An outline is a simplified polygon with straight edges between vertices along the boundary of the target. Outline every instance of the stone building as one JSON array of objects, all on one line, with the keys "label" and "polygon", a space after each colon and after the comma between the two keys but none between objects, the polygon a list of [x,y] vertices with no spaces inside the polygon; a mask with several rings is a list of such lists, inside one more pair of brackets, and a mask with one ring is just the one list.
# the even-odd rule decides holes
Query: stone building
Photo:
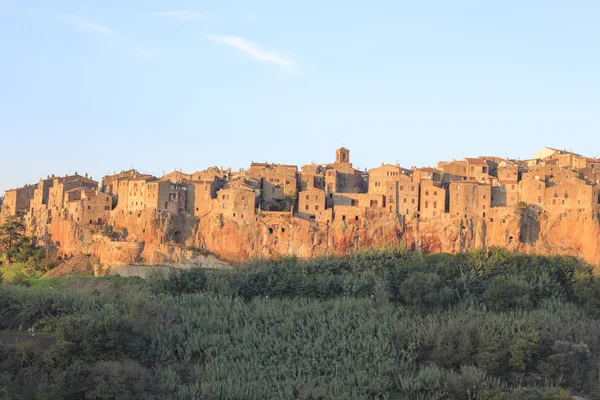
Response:
[{"label": "stone building", "polygon": [[82,176],[75,173],[74,175],[62,177],[61,178],[57,177],[53,178],[53,182],[48,193],[48,208],[60,210],[64,208],[66,203],[66,193],[73,189],[82,188],[97,190],[98,188],[98,183],[86,175]]},{"label": "stone building", "polygon": [[303,191],[311,189],[318,189],[325,190],[325,181],[326,169],[323,165],[311,164],[302,166],[299,178],[300,191],[301,189]]},{"label": "stone building", "polygon": [[292,175],[284,172],[282,173],[275,171],[269,171],[262,179],[262,206],[264,210],[283,211],[289,211],[298,192],[298,183],[296,174]]},{"label": "stone building", "polygon": [[80,225],[104,225],[109,219],[112,206],[112,196],[94,189],[83,188],[72,189],[66,193],[66,208],[70,217]]},{"label": "stone building", "polygon": [[305,190],[298,193],[298,209],[297,214],[299,218],[306,219],[316,218],[317,214],[321,211],[326,210],[326,194],[324,190],[312,188],[312,189]]},{"label": "stone building", "polygon": [[289,211],[297,194],[299,185],[298,182],[298,168],[294,165],[280,164],[258,163],[253,162],[248,170],[247,178],[260,181],[261,197],[261,206],[264,210],[283,211]]},{"label": "stone building", "polygon": [[105,193],[113,195],[117,195],[117,185],[118,181],[130,178],[135,176],[140,175],[138,171],[134,169],[126,170],[111,175],[107,175],[102,178],[101,183],[100,190]]},{"label": "stone building", "polygon": [[141,211],[148,208],[148,202],[151,201],[155,204],[157,200],[156,196],[148,198],[147,193],[150,184],[156,184],[158,178],[139,175],[126,180],[120,180],[117,185],[118,195],[118,199],[117,208],[131,212]]},{"label": "stone building", "polygon": [[2,209],[2,215],[4,218],[12,216],[22,216],[26,214],[30,211],[31,202],[32,202],[37,185],[28,185],[24,187],[5,191],[5,194]]},{"label": "stone building", "polygon": [[359,207],[370,208],[385,209],[386,205],[386,200],[385,196],[381,194],[363,193],[338,193],[333,195],[333,202],[334,208],[340,206],[354,206]]},{"label": "stone building", "polygon": [[160,180],[161,181],[149,181],[145,183],[145,200],[144,209],[154,210],[175,214],[182,212],[191,212],[194,205],[193,194],[188,197],[188,191],[192,191],[193,185]]},{"label": "stone building", "polygon": [[213,199],[216,199],[217,191],[223,187],[224,182],[216,177],[212,180],[202,180],[190,182],[190,191],[187,196],[193,196],[193,211],[195,216],[200,218],[207,215],[211,212],[213,204]]},{"label": "stone building", "polygon": [[419,205],[419,183],[411,182],[393,182],[388,184],[386,195],[388,202],[388,209],[391,207],[392,212],[408,217],[415,217],[418,215]]},{"label": "stone building", "polygon": [[475,216],[486,217],[486,213],[488,213],[491,206],[491,186],[486,184],[482,184],[476,181],[470,180],[468,181],[456,181],[450,183],[449,192],[449,211],[451,215],[462,216],[466,218]]},{"label": "stone building", "polygon": [[226,169],[217,167],[218,166],[214,166],[206,169],[202,171],[198,171],[192,174],[192,181],[212,181],[216,180],[224,183],[225,182],[230,179],[231,175],[231,168]]},{"label": "stone building", "polygon": [[600,159],[596,158],[587,158],[586,161],[586,168],[589,168],[593,170],[600,170]]},{"label": "stone building", "polygon": [[176,170],[172,172],[167,174],[163,174],[163,175],[160,179],[160,180],[165,181],[167,181],[175,183],[186,183],[191,180],[192,180],[192,175],[187,173],[185,173],[179,170]]},{"label": "stone building", "polygon": [[585,185],[574,183],[567,183],[563,182],[552,186],[546,187],[545,191],[543,209],[547,212],[555,215],[563,213],[564,211],[591,212],[596,212],[598,208],[598,190],[596,186]]},{"label": "stone building", "polygon": [[368,173],[368,193],[379,194],[387,194],[386,184],[392,182],[412,182],[412,177],[409,171],[397,165],[383,164],[379,167],[370,169]]},{"label": "stone building", "polygon": [[422,220],[426,220],[434,217],[438,217],[445,213],[446,207],[446,190],[438,186],[432,180],[422,180],[420,186],[420,196],[419,215]]},{"label": "stone building", "polygon": [[222,214],[224,218],[230,218],[247,221],[252,221],[255,219],[256,199],[256,192],[251,188],[245,187],[247,188],[241,187],[231,187],[220,190],[217,193],[217,197],[214,201],[216,205],[212,208],[214,213]]},{"label": "stone building", "polygon": [[467,180],[475,180],[479,182],[486,182],[490,176],[488,163],[484,159],[480,158],[464,158],[467,165]]},{"label": "stone building", "polygon": [[442,171],[434,168],[428,167],[423,168],[414,168],[412,172],[412,178],[413,182],[418,183],[425,181],[430,181],[436,184],[441,184],[442,180]]},{"label": "stone building", "polygon": [[442,184],[446,185],[451,182],[456,181],[467,180],[468,174],[468,165],[466,161],[453,161],[451,162],[439,162],[437,168],[437,169],[442,171]]},{"label": "stone building", "polygon": [[541,210],[544,204],[544,199],[546,187],[546,182],[543,176],[539,176],[537,172],[529,172],[522,175],[522,179],[518,182],[519,192],[518,197],[520,201],[538,210]]},{"label": "stone building", "polygon": [[327,194],[338,193],[360,193],[365,191],[365,185],[366,181],[363,173],[353,167],[350,161],[350,151],[342,147],[336,151],[336,163],[326,165],[325,182]]}]

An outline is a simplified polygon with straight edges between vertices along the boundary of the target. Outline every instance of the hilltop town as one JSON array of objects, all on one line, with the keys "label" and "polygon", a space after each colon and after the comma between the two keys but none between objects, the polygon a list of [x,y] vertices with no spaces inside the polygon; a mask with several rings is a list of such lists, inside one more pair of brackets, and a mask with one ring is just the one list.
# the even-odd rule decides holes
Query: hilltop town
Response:
[{"label": "hilltop town", "polygon": [[[161,215],[178,216],[199,225],[194,230],[201,229],[203,219],[218,220],[221,228],[228,224],[243,226],[261,225],[269,235],[279,235],[279,240],[294,240],[283,235],[286,226],[298,226],[323,232],[333,225],[354,226],[356,230],[375,220],[394,220],[400,227],[399,239],[408,226],[443,226],[454,220],[459,221],[460,231],[468,225],[465,221],[479,221],[488,232],[496,224],[506,224],[508,216],[517,215],[538,221],[552,217],[588,218],[597,224],[597,215],[600,211],[600,159],[587,157],[564,150],[545,148],[535,153],[531,160],[518,160],[483,156],[450,161],[441,161],[434,167],[406,169],[398,165],[386,164],[364,171],[354,168],[347,148],[336,149],[334,162],[301,166],[253,162],[248,169],[237,171],[215,167],[192,173],[177,171],[157,177],[130,170],[103,177],[99,183],[86,175],[77,174],[61,177],[49,176],[38,183],[6,191],[1,208],[0,219],[18,215],[31,233],[49,242],[62,242],[57,240],[64,230],[52,222],[57,219],[84,229],[99,230],[108,225],[117,229],[126,225],[128,235],[120,240],[140,242],[147,241],[146,226],[132,224],[131,218],[153,215],[154,220]],[[176,229],[160,238],[160,243],[182,243],[209,247],[201,232],[186,233],[186,229]],[[522,231],[516,236],[507,233],[505,246],[524,239]],[[443,245],[438,249],[428,246],[425,250],[438,251],[446,250]],[[219,233],[217,228],[212,228],[213,236]],[[421,236],[415,242],[428,241]],[[384,241],[394,240],[388,234]]]}]

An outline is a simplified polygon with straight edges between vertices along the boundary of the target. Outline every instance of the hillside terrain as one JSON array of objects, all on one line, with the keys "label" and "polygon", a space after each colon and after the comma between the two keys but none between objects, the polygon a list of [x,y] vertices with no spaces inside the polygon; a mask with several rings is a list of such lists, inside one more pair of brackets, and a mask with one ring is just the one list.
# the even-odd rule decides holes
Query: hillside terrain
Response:
[{"label": "hillside terrain", "polygon": [[575,398],[600,399],[600,281],[574,258],[518,255],[494,247],[486,254],[480,251],[458,255],[418,253],[394,250],[362,252],[343,257],[321,257],[309,260],[283,258],[276,261],[257,260],[232,270],[174,269],[166,276],[160,273],[151,274],[146,281],[136,278],[93,278],[53,277],[18,285],[0,284],[0,399],[350,399],[566,400]]}]

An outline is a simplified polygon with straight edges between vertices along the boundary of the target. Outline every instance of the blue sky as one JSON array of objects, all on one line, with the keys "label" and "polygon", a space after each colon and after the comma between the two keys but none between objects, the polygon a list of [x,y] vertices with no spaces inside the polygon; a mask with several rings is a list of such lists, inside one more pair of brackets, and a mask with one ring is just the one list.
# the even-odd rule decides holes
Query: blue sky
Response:
[{"label": "blue sky", "polygon": [[349,147],[355,167],[372,168],[384,161],[408,166],[434,165],[439,160],[485,155],[527,158],[543,145],[564,148],[599,157],[600,79],[600,2],[594,1],[322,1],[152,1],[0,0],[0,191],[34,181],[51,173],[88,172],[95,178],[131,167],[157,175],[176,168],[191,172],[213,165],[243,167],[255,160],[301,164],[332,161],[336,147]]}]

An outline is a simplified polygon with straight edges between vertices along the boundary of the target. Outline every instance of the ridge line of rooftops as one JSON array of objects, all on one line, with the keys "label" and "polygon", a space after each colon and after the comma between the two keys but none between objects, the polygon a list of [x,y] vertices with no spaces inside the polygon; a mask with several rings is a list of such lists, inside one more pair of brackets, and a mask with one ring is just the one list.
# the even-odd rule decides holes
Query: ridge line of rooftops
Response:
[{"label": "ridge line of rooftops", "polygon": [[52,216],[52,210],[65,209],[77,223],[104,224],[112,212],[135,214],[146,209],[172,213],[187,212],[201,218],[212,213],[249,222],[257,219],[258,214],[274,216],[278,212],[317,223],[328,223],[334,220],[359,221],[365,218],[392,213],[407,218],[428,219],[445,215],[478,216],[492,220],[490,214],[494,208],[524,206],[540,212],[599,212],[600,159],[587,157],[564,150],[545,148],[535,153],[533,159],[523,161],[496,157],[477,157],[438,163],[437,168],[428,167],[407,169],[388,163],[364,172],[352,167],[349,149],[337,149],[334,163],[304,165],[299,172],[296,165],[252,162],[247,170],[236,171],[215,167],[191,174],[175,171],[158,178],[132,169],[103,177],[100,185],[86,174],[61,177],[49,176],[38,183],[7,191],[2,206],[2,215],[24,215],[30,220],[40,213]]}]

